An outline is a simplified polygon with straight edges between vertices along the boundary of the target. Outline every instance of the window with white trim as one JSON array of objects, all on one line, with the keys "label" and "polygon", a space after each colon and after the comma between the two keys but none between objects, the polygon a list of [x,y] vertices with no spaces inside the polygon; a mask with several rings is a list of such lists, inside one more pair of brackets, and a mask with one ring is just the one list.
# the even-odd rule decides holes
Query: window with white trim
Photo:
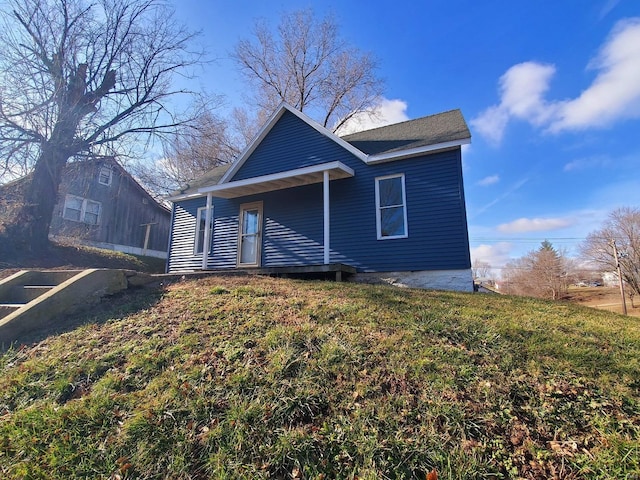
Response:
[{"label": "window with white trim", "polygon": [[112,182],[112,169],[109,165],[105,165],[100,168],[100,169],[98,177],[98,182],[103,185],[110,186]]},{"label": "window with white trim", "polygon": [[92,225],[98,225],[100,220],[101,203],[72,195],[66,195],[63,213],[63,218],[72,221],[86,223]]},{"label": "window with white trim", "polygon": [[376,216],[377,236],[378,240],[389,239],[404,238],[408,237],[406,200],[405,185],[405,178],[404,173],[375,178]]},{"label": "window with white trim", "polygon": [[[196,227],[195,238],[194,253],[197,255],[203,253],[203,246],[205,241],[206,221],[206,216],[207,206],[198,208],[197,212]],[[211,253],[211,246],[213,227],[213,205],[210,209],[211,215],[210,214],[209,235],[209,248],[207,253]]]}]

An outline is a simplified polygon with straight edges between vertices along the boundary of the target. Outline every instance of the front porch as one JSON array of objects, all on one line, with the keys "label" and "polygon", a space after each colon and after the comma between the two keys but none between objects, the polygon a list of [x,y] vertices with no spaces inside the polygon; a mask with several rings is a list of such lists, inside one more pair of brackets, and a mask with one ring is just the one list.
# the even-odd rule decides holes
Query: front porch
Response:
[{"label": "front porch", "polygon": [[258,275],[289,278],[312,279],[330,279],[338,282],[345,281],[347,278],[356,273],[356,268],[352,266],[340,263],[334,263],[330,264],[324,264],[297,266],[284,266],[272,267],[209,269],[190,272],[177,272],[169,274],[159,275],[159,277],[200,278],[212,275]]},{"label": "front porch", "polygon": [[330,264],[325,264],[298,266],[266,267],[257,268],[241,269],[246,271],[251,274],[272,276],[290,278],[315,279],[328,278],[334,278],[336,282],[340,282],[352,275],[356,273],[356,268],[352,266],[340,263],[334,263]]}]

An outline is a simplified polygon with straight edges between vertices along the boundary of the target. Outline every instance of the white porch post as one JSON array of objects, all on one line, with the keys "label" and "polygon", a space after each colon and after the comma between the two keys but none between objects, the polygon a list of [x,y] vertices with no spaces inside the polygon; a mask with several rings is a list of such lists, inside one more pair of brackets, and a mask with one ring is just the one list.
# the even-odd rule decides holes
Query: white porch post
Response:
[{"label": "white porch post", "polygon": [[329,184],[329,171],[324,169],[323,174],[323,193],[324,215],[324,264],[330,264],[330,207]]},{"label": "white porch post", "polygon": [[210,235],[211,216],[212,198],[212,194],[208,192],[207,197],[205,216],[205,227],[202,250],[203,250],[202,259],[202,270],[207,270],[209,247],[211,242]]}]

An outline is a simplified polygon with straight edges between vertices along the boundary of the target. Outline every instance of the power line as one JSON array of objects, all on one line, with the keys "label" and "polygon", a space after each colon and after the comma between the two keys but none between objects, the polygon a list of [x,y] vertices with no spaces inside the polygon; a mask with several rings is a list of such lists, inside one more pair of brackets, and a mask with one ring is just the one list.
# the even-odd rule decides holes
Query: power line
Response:
[{"label": "power line", "polygon": [[606,241],[608,242],[612,238],[625,240],[623,236],[617,237],[546,237],[474,237],[470,237],[470,242],[515,242],[538,243],[542,242],[546,240],[552,242],[557,241],[561,242],[568,241],[566,242],[584,241],[591,239],[596,239]]}]

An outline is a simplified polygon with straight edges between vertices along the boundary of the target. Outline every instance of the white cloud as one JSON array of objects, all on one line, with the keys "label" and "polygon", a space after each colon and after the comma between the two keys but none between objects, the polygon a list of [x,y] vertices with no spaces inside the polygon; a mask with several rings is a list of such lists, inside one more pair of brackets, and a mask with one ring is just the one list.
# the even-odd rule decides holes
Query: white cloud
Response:
[{"label": "white cloud", "polygon": [[521,218],[511,222],[503,224],[498,226],[498,231],[509,234],[516,233],[536,232],[554,230],[565,228],[570,226],[574,223],[572,220],[565,218]]},{"label": "white cloud", "polygon": [[336,133],[341,136],[378,127],[384,126],[409,120],[409,118],[406,113],[408,106],[405,101],[397,99],[391,100],[381,97],[374,108],[372,113],[363,112],[357,113],[343,125]]},{"label": "white cloud", "polygon": [[525,62],[512,66],[499,80],[501,100],[500,104],[489,107],[477,117],[471,120],[471,125],[490,141],[495,144],[499,144],[503,138],[504,132],[511,117],[527,120],[536,125],[542,124],[549,115],[550,107],[543,101],[543,94],[548,90],[549,82],[555,71],[555,67],[551,65],[545,65],[532,62]]},{"label": "white cloud", "polygon": [[596,155],[594,156],[586,157],[573,160],[567,163],[563,168],[564,172],[569,172],[609,166],[611,163],[611,158],[606,155]]},{"label": "white cloud", "polygon": [[573,100],[559,103],[558,116],[550,125],[551,132],[607,126],[619,119],[640,117],[640,17],[621,21],[615,26],[608,40],[596,58],[591,62],[590,67],[599,72],[591,86],[581,93],[579,97]]},{"label": "white cloud", "polygon": [[471,125],[491,143],[499,144],[510,120],[514,118],[524,120],[535,126],[553,133],[572,130],[606,127],[619,120],[640,117],[640,16],[623,20],[617,23],[596,57],[589,63],[588,68],[595,70],[597,74],[591,85],[575,99],[549,101],[544,98],[556,69],[554,65],[526,62],[511,66],[499,80],[500,92],[500,103],[489,107],[471,121]]},{"label": "white cloud", "polygon": [[474,127],[476,131],[490,142],[494,144],[500,144],[503,138],[504,134],[509,118],[508,112],[498,106],[493,106],[488,108],[477,117],[470,121],[472,127]]},{"label": "white cloud", "polygon": [[472,262],[479,261],[485,262],[494,267],[500,267],[506,264],[511,258],[511,253],[514,246],[508,242],[499,242],[492,245],[482,244],[476,247],[470,249]]},{"label": "white cloud", "polygon": [[502,97],[501,108],[505,109],[511,115],[523,119],[527,119],[535,124],[542,124],[549,116],[550,106],[545,103],[543,96],[549,88],[549,82],[555,71],[555,67],[551,65],[545,65],[532,62],[525,62],[512,67],[500,78]]},{"label": "white cloud", "polygon": [[498,175],[492,175],[484,178],[476,183],[480,186],[489,186],[495,184],[499,182],[500,178]]}]

